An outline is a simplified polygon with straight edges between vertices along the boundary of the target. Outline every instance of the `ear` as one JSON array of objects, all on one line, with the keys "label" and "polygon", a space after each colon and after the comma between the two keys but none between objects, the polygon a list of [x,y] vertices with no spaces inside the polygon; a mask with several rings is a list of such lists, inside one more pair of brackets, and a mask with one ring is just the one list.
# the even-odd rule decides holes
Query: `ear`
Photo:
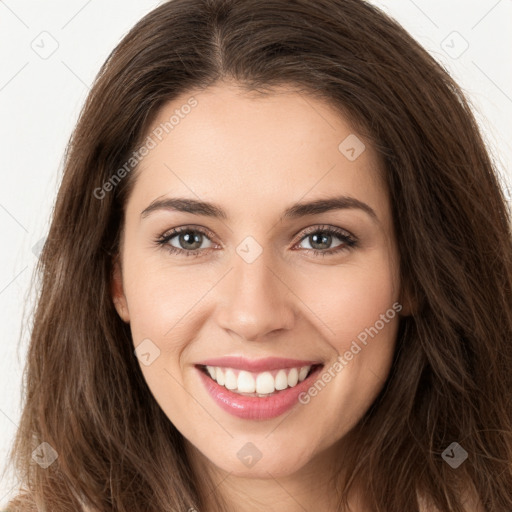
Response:
[{"label": "ear", "polygon": [[129,314],[127,302],[124,292],[122,276],[122,270],[120,262],[119,255],[116,255],[113,260],[113,267],[111,279],[111,294],[114,305],[120,317],[124,322],[129,323]]}]

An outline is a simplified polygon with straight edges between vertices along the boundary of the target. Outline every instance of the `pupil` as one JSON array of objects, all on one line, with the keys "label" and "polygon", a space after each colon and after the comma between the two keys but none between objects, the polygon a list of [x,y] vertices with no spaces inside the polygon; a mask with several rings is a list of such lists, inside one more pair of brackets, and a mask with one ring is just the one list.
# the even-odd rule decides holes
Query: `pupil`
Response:
[{"label": "pupil", "polygon": [[199,233],[194,234],[194,232],[186,232],[181,235],[181,241],[184,241],[186,247],[186,244],[197,244],[197,246],[191,247],[189,246],[185,248],[191,249],[195,249],[200,247],[201,243],[201,236],[203,236]]},{"label": "pupil", "polygon": [[318,244],[324,247],[316,247],[319,248],[328,248],[329,245],[332,237],[333,236],[328,234],[326,235],[322,235],[317,233],[317,234],[312,235],[313,243],[311,244],[314,248],[314,244]]}]

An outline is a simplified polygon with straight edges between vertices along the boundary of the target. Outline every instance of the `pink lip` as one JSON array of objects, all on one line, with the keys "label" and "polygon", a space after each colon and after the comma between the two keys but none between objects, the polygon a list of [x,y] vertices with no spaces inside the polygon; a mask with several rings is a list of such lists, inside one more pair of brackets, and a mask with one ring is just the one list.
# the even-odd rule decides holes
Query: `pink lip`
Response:
[{"label": "pink lip", "polygon": [[269,357],[260,359],[249,359],[239,356],[226,356],[224,357],[208,359],[197,363],[196,365],[226,367],[255,372],[269,371],[279,369],[291,368],[295,367],[298,368],[306,366],[310,366],[322,363],[318,361],[313,361],[284,358]]},{"label": "pink lip", "polygon": [[[257,420],[265,420],[277,417],[283,414],[299,402],[298,398],[301,393],[306,391],[311,385],[316,376],[321,370],[323,366],[318,366],[308,377],[294,387],[280,391],[273,395],[264,398],[247,396],[235,393],[220,385],[206,374],[201,368],[196,368],[205,386],[207,391],[216,403],[224,410],[229,413],[242,419]],[[298,366],[307,366],[307,363],[302,362]],[[212,366],[223,366],[218,364],[212,364]],[[226,362],[224,357],[222,361]]]}]

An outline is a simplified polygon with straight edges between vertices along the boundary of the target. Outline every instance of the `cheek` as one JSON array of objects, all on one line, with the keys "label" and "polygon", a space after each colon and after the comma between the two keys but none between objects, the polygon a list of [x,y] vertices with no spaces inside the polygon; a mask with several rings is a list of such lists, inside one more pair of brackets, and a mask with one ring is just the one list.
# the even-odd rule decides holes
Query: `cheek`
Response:
[{"label": "cheek", "polygon": [[[316,324],[323,324],[322,331],[326,333],[326,337],[338,352],[348,350],[352,340],[356,339],[358,335],[379,322],[377,327],[381,330],[384,338],[388,329],[389,320],[394,318],[398,314],[392,307],[399,297],[399,288],[394,267],[391,261],[382,256],[376,256],[371,263],[357,264],[336,267],[327,272],[322,268],[308,275],[307,281],[301,282],[299,294],[305,304],[314,312],[318,319]],[[385,326],[381,325],[381,315],[384,315]]]},{"label": "cheek", "polygon": [[170,339],[181,339],[175,334],[190,322],[190,317],[194,315],[194,311],[203,296],[211,285],[196,271],[187,270],[186,267],[163,267],[161,262],[152,262],[150,258],[146,258],[143,265],[136,257],[126,263],[125,295],[127,299],[130,318],[130,323],[135,345],[142,338],[153,338],[157,340]]},{"label": "cheek", "polygon": [[[154,261],[151,257],[139,258],[134,254],[125,261],[125,293],[127,298],[134,349],[138,349],[139,365],[145,380],[153,396],[174,424],[185,429],[189,396],[183,392],[183,376],[181,364],[191,339],[196,331],[198,302],[208,289],[208,283],[194,277],[194,273],[183,268],[165,268],[160,261]],[[148,365],[140,356],[149,352]]]},{"label": "cheek", "polygon": [[[309,409],[309,414],[316,419],[315,429],[324,439],[323,443],[326,447],[351,429],[372,404],[388,377],[393,357],[401,307],[398,301],[398,289],[392,267],[378,262],[374,265],[339,269],[335,279],[320,279],[319,275],[310,281],[316,283],[316,293],[309,287],[309,293],[304,301],[319,316],[316,325],[326,334],[325,338],[332,350],[332,357],[320,376],[301,398]],[[323,290],[321,297],[317,290]]]}]

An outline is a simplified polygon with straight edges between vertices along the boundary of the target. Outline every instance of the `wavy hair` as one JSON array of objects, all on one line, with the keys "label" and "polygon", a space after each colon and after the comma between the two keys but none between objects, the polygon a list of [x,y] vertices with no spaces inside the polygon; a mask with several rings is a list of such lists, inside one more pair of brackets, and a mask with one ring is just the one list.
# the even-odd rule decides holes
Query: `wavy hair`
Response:
[{"label": "wavy hair", "polygon": [[[487,512],[512,511],[512,249],[510,216],[494,162],[490,157],[467,99],[448,73],[400,25],[377,8],[361,0],[171,0],[159,6],[137,23],[109,56],[97,76],[66,150],[63,174],[47,238],[37,267],[40,282],[23,379],[23,410],[9,459],[20,482],[19,495],[9,503],[10,510],[150,512],[203,510],[198,476],[194,473],[185,453],[182,436],[152,397],[134,354],[130,331],[114,309],[110,285],[126,201],[135,182],[132,171],[99,200],[97,193],[140,145],[161,106],[184,92],[202,90],[225,79],[236,82],[244,90],[267,95],[280,84],[323,100],[343,114],[380,155],[389,191],[400,258],[401,282],[414,307],[411,315],[401,319],[392,369],[382,391],[356,427],[358,441],[347,451],[348,479],[332,479],[340,494],[339,511],[347,505],[344,497],[352,486],[360,486],[376,512],[419,511],[418,494],[441,511],[465,511],[464,493],[471,488]],[[455,471],[442,458],[443,451],[455,441],[467,451],[470,458]],[[45,441],[59,454],[56,461],[44,469],[32,460],[32,452]],[[219,499],[218,510],[232,510]]]}]

